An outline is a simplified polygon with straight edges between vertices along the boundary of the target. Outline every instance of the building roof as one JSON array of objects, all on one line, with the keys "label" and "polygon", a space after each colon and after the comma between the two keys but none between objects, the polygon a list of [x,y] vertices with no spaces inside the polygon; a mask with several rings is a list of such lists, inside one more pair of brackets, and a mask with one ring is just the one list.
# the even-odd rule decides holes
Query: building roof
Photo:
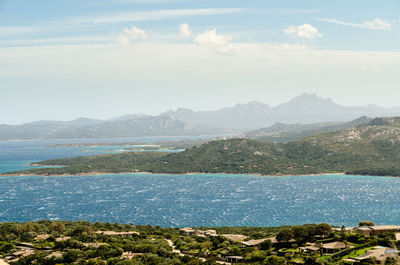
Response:
[{"label": "building roof", "polygon": [[365,231],[370,230],[378,231],[395,230],[399,230],[400,232],[400,226],[392,225],[382,225],[380,226],[362,226],[357,228],[357,230],[361,230]]},{"label": "building roof", "polygon": [[222,236],[227,238],[232,241],[242,241],[246,239],[247,237],[248,236],[237,234],[222,234]]},{"label": "building roof", "polygon": [[344,249],[349,247],[346,243],[337,241],[338,242],[334,242],[323,244],[323,246],[321,246],[325,249]]},{"label": "building roof", "polygon": [[358,227],[357,230],[371,230],[371,228],[366,226],[362,226],[364,227]]},{"label": "building roof", "polygon": [[256,246],[269,239],[270,240],[272,241],[271,238],[263,238],[261,239],[255,239],[247,241],[243,241],[242,244],[248,246]]},{"label": "building roof", "polygon": [[195,230],[194,229],[189,227],[187,227],[179,229],[180,231],[190,233],[197,231]]},{"label": "building roof", "polygon": [[380,230],[400,230],[400,226],[392,225],[384,225],[380,226],[371,226],[370,228],[377,231]]},{"label": "building roof", "polygon": [[95,233],[99,234],[108,235],[132,235],[136,234],[134,235],[139,235],[139,232],[133,231],[123,232],[107,231],[96,231]]},{"label": "building roof", "polygon": [[[346,232],[354,230],[356,227],[346,227],[345,226],[344,231],[348,231]],[[341,232],[342,230],[342,228],[338,227],[332,228],[333,231]]]},{"label": "building roof", "polygon": [[314,251],[319,251],[320,248],[314,243],[306,243],[306,246],[304,247],[300,247],[300,249]]}]

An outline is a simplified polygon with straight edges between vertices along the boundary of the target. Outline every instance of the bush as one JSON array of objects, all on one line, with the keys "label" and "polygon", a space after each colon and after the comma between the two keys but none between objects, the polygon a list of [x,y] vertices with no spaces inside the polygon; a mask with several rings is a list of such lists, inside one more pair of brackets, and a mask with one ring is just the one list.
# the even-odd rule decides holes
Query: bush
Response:
[{"label": "bush", "polygon": [[268,257],[264,260],[264,264],[271,265],[286,265],[287,263],[286,264],[286,259],[282,257],[274,256],[270,256]]},{"label": "bush", "polygon": [[79,250],[73,249],[71,250],[70,250],[63,254],[63,259],[65,263],[71,263],[76,261],[81,254],[81,252]]},{"label": "bush", "polygon": [[8,253],[9,252],[16,247],[15,246],[15,245],[11,243],[3,242],[1,242],[0,245],[0,252],[4,253]]},{"label": "bush", "polygon": [[264,251],[258,250],[248,254],[246,258],[246,261],[252,262],[256,262],[265,260],[267,256],[267,253]]},{"label": "bush", "polygon": [[294,235],[292,229],[288,228],[286,229],[284,229],[277,234],[276,238],[279,242],[283,242],[288,241],[294,237]]},{"label": "bush", "polygon": [[33,241],[33,240],[36,235],[35,233],[31,232],[23,232],[20,236],[20,240],[23,241],[27,242],[29,241]]},{"label": "bush", "polygon": [[375,223],[371,221],[360,221],[359,224],[360,227],[365,226],[375,226]]}]

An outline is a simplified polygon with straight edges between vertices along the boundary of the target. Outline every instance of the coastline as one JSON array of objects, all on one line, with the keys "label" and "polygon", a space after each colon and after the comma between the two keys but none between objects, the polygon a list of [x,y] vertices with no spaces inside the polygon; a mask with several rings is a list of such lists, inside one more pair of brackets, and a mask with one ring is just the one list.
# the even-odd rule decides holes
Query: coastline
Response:
[{"label": "coastline", "polygon": [[1,176],[9,177],[14,176],[16,177],[21,176],[21,177],[28,176],[36,176],[51,177],[86,176],[116,175],[131,174],[136,174],[141,175],[139,174],[156,175],[172,175],[176,176],[195,175],[205,175],[209,174],[218,175],[242,175],[246,176],[269,177],[298,177],[315,176],[338,175],[347,175],[343,172],[332,172],[324,173],[302,174],[290,174],[270,175],[266,175],[258,173],[233,173],[221,172],[209,173],[199,172],[177,173],[164,173],[158,172],[160,173],[150,172],[114,172],[92,172],[88,173],[64,174],[54,174],[50,175],[46,174],[35,174],[31,173],[27,174],[15,174],[17,173],[9,174],[5,173],[0,175]]}]

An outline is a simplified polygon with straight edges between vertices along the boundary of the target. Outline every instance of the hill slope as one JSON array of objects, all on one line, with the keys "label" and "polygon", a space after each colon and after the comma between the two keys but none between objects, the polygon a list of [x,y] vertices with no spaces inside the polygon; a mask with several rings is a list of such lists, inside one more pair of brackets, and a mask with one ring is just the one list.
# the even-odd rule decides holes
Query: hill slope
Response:
[{"label": "hill slope", "polygon": [[306,137],[323,133],[339,131],[357,127],[361,125],[366,124],[372,120],[372,118],[368,118],[364,116],[352,121],[348,122],[334,122],[324,123],[302,124],[297,123],[295,124],[289,124],[277,123],[272,126],[267,128],[263,128],[252,131],[245,134],[245,137],[252,139],[273,142],[287,142],[301,139]]}]

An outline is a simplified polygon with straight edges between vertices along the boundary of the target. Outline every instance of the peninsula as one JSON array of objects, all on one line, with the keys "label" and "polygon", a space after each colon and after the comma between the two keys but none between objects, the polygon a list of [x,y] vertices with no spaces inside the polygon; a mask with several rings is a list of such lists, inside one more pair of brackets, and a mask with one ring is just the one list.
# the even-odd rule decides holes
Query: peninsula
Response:
[{"label": "peninsula", "polygon": [[295,141],[284,143],[276,143],[240,138],[213,141],[189,148],[182,152],[169,154],[156,152],[146,152],[140,153],[130,152],[118,154],[50,160],[39,162],[34,164],[45,166],[64,166],[60,167],[40,168],[4,173],[4,175],[61,175],[142,172],[176,174],[199,173],[221,173],[244,174],[277,175],[294,175],[338,173],[372,175],[381,176],[400,176],[400,117],[390,118],[375,118],[366,124],[345,130],[314,135]]}]

